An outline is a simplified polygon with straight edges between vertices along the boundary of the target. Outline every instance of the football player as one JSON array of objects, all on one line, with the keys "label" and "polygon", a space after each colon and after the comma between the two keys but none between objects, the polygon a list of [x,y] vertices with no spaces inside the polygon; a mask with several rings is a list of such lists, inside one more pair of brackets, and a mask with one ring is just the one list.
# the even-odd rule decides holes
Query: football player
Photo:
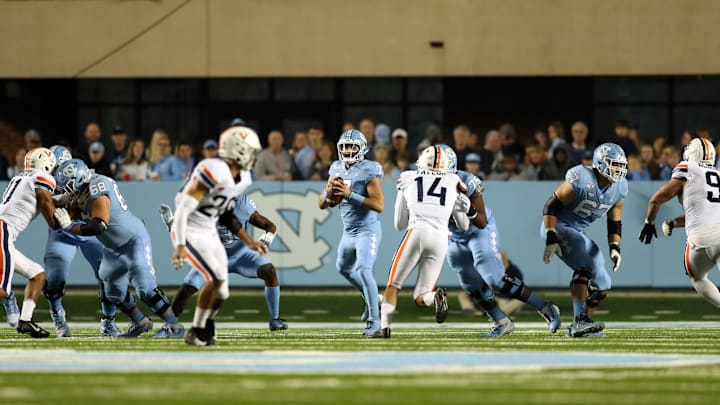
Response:
[{"label": "football player", "polygon": [[[161,338],[182,338],[184,330],[172,311],[170,302],[161,289],[157,287],[154,269],[152,263],[152,250],[149,235],[142,221],[131,212],[115,181],[105,176],[91,172],[83,161],[78,159],[72,159],[62,164],[58,169],[58,184],[69,197],[69,209],[56,207],[54,216],[61,228],[74,235],[95,236],[104,246],[103,256],[100,264],[99,273],[104,289],[105,296],[131,319],[127,332],[118,336],[132,338],[152,329],[153,322],[139,310],[135,297],[127,291],[131,283],[140,298],[160,317],[165,321],[163,327],[152,337]],[[75,222],[71,218],[68,209],[75,213],[79,211],[84,221]]]},{"label": "football player", "polygon": [[[74,235],[62,230],[54,231],[49,229],[44,258],[47,279],[43,292],[50,305],[50,314],[53,321],[57,337],[68,337],[71,333],[66,321],[66,314],[62,304],[62,299],[65,293],[65,286],[71,263],[76,253],[79,248],[92,268],[96,278],[100,284],[99,294],[102,310],[102,316],[100,328],[102,335],[116,337],[122,333],[115,323],[114,319],[116,308],[105,296],[98,273],[103,253],[103,246],[95,237]],[[55,155],[58,166],[73,158],[67,148],[59,145],[54,145],[49,148]],[[56,206],[64,206],[66,196],[61,189],[56,189],[54,198]]]},{"label": "football player", "polygon": [[5,299],[9,297],[13,273],[17,272],[28,279],[25,289],[23,305],[18,320],[14,320],[14,314],[8,312],[8,323],[17,322],[17,332],[36,338],[46,338],[50,334],[31,320],[40,293],[45,283],[46,277],[42,267],[25,256],[13,246],[17,237],[39,213],[43,215],[51,229],[58,229],[58,224],[53,216],[54,204],[52,197],[56,184],[53,174],[57,167],[55,155],[48,148],[36,148],[26,153],[24,171],[11,179],[3,194],[0,203],[0,298]]},{"label": "football player", "polygon": [[[452,217],[458,228],[463,231],[467,229],[470,221],[466,213],[471,208],[469,200],[465,194],[467,190],[457,174],[449,172],[450,160],[447,151],[439,146],[428,146],[420,155],[417,161],[417,171],[404,171],[398,179],[398,191],[395,204],[394,223],[396,229],[407,231],[394,256],[382,305],[381,329],[371,336],[375,338],[389,338],[391,334],[391,323],[397,304],[397,296],[405,281],[417,265],[418,275],[413,294],[414,303],[419,307],[435,307],[436,322],[443,323],[449,313],[445,288],[435,290],[448,247],[447,240],[449,236],[448,221]],[[469,216],[476,215],[474,211]]]},{"label": "football player", "polygon": [[561,325],[559,310],[557,306],[540,298],[520,279],[506,274],[501,252],[500,238],[492,211],[485,204],[482,196],[483,186],[481,180],[473,174],[457,170],[457,157],[448,145],[439,145],[449,157],[450,163],[449,172],[457,174],[466,186],[471,205],[476,214],[471,220],[470,226],[464,231],[460,229],[451,221],[449,226],[451,235],[447,256],[448,265],[457,273],[462,288],[470,297],[475,302],[483,308],[493,322],[492,330],[480,336],[495,338],[511,333],[514,329],[514,325],[507,315],[500,308],[494,297],[493,290],[502,296],[519,300],[533,306],[548,324],[549,331],[554,334]]},{"label": "football player", "polygon": [[[276,225],[258,212],[255,202],[242,193],[235,206],[234,213],[243,227],[237,234],[233,234],[228,228],[222,225],[218,225],[218,232],[228,254],[229,272],[238,274],[246,278],[261,278],[265,283],[265,298],[270,315],[269,328],[272,331],[288,329],[287,323],[279,317],[280,297],[280,289],[275,266],[264,256],[276,235]],[[201,288],[205,281],[201,273],[196,269],[192,269],[186,276],[183,283],[178,290],[172,302],[174,312],[179,317],[184,310],[187,300]],[[161,217],[170,231],[174,218],[171,208],[163,204],[160,208]],[[265,231],[258,242],[251,240],[245,229],[247,222]]]},{"label": "football player", "polygon": [[687,241],[684,256],[685,271],[698,294],[717,307],[720,307],[720,291],[707,277],[708,272],[715,266],[720,264],[720,189],[720,171],[714,167],[716,154],[713,145],[706,139],[697,137],[691,140],[683,152],[684,161],[674,167],[671,179],[654,194],[649,201],[644,227],[640,235],[640,240],[648,245],[657,236],[654,223],[661,205],[676,196],[681,198],[684,216],[663,222],[663,232],[669,236],[674,227],[685,227]]},{"label": "football player", "polygon": [[[549,264],[556,253],[573,271],[570,287],[573,304],[574,319],[568,330],[568,336],[579,337],[598,334],[605,328],[603,323],[593,321],[590,317],[601,301],[605,299],[611,286],[611,279],[605,268],[605,262],[599,247],[584,233],[584,229],[597,219],[607,215],[607,232],[610,258],[613,263],[612,272],[617,271],[622,263],[620,250],[622,210],[628,190],[628,184],[625,178],[627,171],[627,159],[621,147],[613,143],[603,143],[594,150],[592,167],[577,165],[567,171],[564,182],[559,186],[545,204],[541,229],[541,236],[545,239],[544,262]],[[593,293],[588,293],[591,286]]]},{"label": "football player", "polygon": [[206,346],[214,343],[214,319],[224,301],[229,295],[229,288],[227,283],[228,269],[228,259],[226,251],[218,235],[217,224],[225,225],[234,235],[243,227],[234,213],[234,205],[237,198],[251,182],[250,176],[240,173],[252,169],[258,152],[262,149],[257,135],[252,129],[242,126],[234,126],[224,130],[219,139],[219,158],[204,159],[196,166],[191,175],[175,198],[175,218],[172,225],[171,234],[175,250],[172,257],[173,263],[176,269],[183,266],[185,259],[203,276],[204,284],[200,290],[192,323],[192,328],[185,337],[186,343],[197,346]]},{"label": "football player", "polygon": [[361,334],[370,336],[380,329],[379,299],[377,283],[373,273],[373,269],[382,235],[378,214],[382,212],[384,207],[384,196],[382,187],[383,171],[381,166],[376,162],[364,159],[368,151],[366,138],[361,132],[353,129],[342,133],[337,144],[339,160],[332,163],[329,169],[329,180],[326,188],[319,197],[319,208],[324,209],[339,205],[344,227],[342,236],[338,246],[336,266],[340,274],[345,278],[361,293],[364,300],[367,325]]}]

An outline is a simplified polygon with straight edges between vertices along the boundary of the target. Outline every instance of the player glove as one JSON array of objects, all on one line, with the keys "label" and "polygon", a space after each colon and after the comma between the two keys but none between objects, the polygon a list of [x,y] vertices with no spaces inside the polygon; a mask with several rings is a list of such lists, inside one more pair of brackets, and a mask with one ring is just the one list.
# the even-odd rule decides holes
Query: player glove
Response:
[{"label": "player glove", "polygon": [[58,224],[61,229],[66,230],[70,228],[72,224],[72,220],[68,212],[65,208],[56,208],[53,215]]},{"label": "player glove", "polygon": [[562,252],[559,243],[559,239],[556,230],[551,228],[547,230],[546,235],[546,246],[544,252],[543,259],[546,264],[550,263],[554,254],[557,254],[558,256],[562,256]]},{"label": "player glove", "polygon": [[471,204],[470,199],[464,194],[458,194],[454,208],[454,210],[459,212],[468,213],[472,207]]},{"label": "player glove", "polygon": [[620,252],[620,248],[619,244],[615,243],[611,243],[610,246],[610,257],[613,262],[613,269],[612,267],[613,272],[616,272],[619,268],[621,264],[622,260],[622,258]]},{"label": "player glove", "polygon": [[259,241],[269,247],[272,243],[276,235],[275,233],[267,232],[260,236]]},{"label": "player glove", "polygon": [[646,244],[650,244],[652,240],[653,236],[657,239],[657,235],[655,225],[645,220],[645,224],[640,234],[639,239],[642,242]]},{"label": "player glove", "polygon": [[665,236],[671,236],[674,228],[675,226],[674,220],[667,220],[662,223],[661,229],[662,227],[662,231]]}]

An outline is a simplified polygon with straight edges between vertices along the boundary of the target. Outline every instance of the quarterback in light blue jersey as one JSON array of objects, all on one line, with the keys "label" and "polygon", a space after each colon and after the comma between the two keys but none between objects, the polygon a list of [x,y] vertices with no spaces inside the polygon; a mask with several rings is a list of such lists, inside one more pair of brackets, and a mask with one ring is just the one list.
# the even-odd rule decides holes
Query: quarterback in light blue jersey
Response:
[{"label": "quarterback in light blue jersey", "polygon": [[555,333],[560,326],[560,315],[557,306],[543,300],[518,278],[506,274],[501,255],[500,238],[492,211],[485,204],[482,196],[483,186],[481,180],[474,175],[464,171],[458,171],[456,154],[446,145],[440,145],[450,157],[451,162],[449,171],[456,172],[468,188],[466,194],[469,198],[476,215],[471,221],[470,227],[463,232],[451,221],[450,226],[451,236],[447,256],[447,261],[452,270],[457,273],[461,286],[474,302],[481,306],[493,322],[493,327],[484,337],[498,337],[511,333],[514,329],[514,325],[507,315],[500,309],[494,297],[493,291],[505,297],[517,299],[532,305],[545,320],[551,333]]},{"label": "quarterback in light blue jersey", "polygon": [[[62,301],[65,291],[65,286],[70,269],[71,262],[79,248],[92,268],[96,278],[100,284],[99,296],[102,308],[101,333],[106,336],[116,337],[122,333],[115,323],[114,319],[116,308],[105,296],[98,273],[103,253],[103,245],[93,236],[85,236],[75,235],[63,230],[49,230],[46,245],[44,260],[46,272],[46,283],[43,292],[49,303],[51,316],[52,317],[57,337],[68,337],[71,333],[66,321],[66,316]],[[73,158],[67,148],[56,145],[49,148],[55,155],[58,166]],[[57,188],[55,193],[56,206],[64,206],[64,190]],[[56,173],[56,181],[59,176]]]},{"label": "quarterback in light blue jersey", "polygon": [[574,272],[570,286],[573,303],[574,320],[568,331],[569,336],[576,337],[597,334],[605,328],[603,323],[593,321],[590,316],[604,298],[611,287],[611,282],[600,247],[584,233],[584,229],[597,219],[607,215],[607,229],[610,257],[613,263],[613,272],[617,271],[621,263],[620,249],[622,210],[628,191],[628,184],[625,178],[627,171],[627,159],[621,147],[613,143],[603,143],[594,150],[592,167],[579,165],[571,168],[566,173],[565,180],[555,191],[545,205],[541,234],[546,244],[544,255],[544,262],[548,264],[556,253]]},{"label": "quarterback in light blue jersey", "polygon": [[[238,198],[234,209],[234,213],[242,228],[237,234],[233,234],[228,227],[218,224],[218,233],[227,253],[228,259],[228,271],[242,276],[246,278],[261,279],[265,282],[265,297],[270,316],[269,327],[271,331],[288,329],[287,323],[281,319],[279,314],[280,302],[280,288],[275,267],[264,255],[275,237],[276,233],[276,225],[258,212],[255,202],[243,193]],[[203,287],[205,280],[199,270],[193,268],[188,273],[173,299],[172,304],[173,310],[178,317],[182,314],[188,299]],[[170,231],[174,218],[171,208],[163,203],[160,208],[161,217]],[[251,240],[245,230],[248,223],[266,231],[260,238],[258,242]]]},{"label": "quarterback in light blue jersey", "polygon": [[183,338],[184,328],[177,320],[172,310],[169,300],[157,286],[152,260],[152,250],[148,233],[142,221],[130,212],[116,182],[112,179],[102,175],[91,173],[84,162],[78,159],[71,159],[58,168],[58,186],[71,196],[71,206],[76,205],[84,221],[74,224],[65,208],[56,208],[55,217],[61,228],[75,235],[96,236],[105,248],[99,271],[106,297],[130,317],[131,321],[127,331],[120,337],[136,337],[143,333],[152,329],[152,321],[139,310],[134,296],[127,291],[131,283],[141,299],[159,316],[166,321],[163,326],[153,337],[164,337]]},{"label": "quarterback in light blue jersey", "polygon": [[373,273],[373,269],[381,239],[381,226],[377,215],[384,209],[384,196],[382,186],[383,170],[379,163],[363,159],[368,151],[366,137],[358,130],[349,130],[342,133],[337,144],[339,160],[332,163],[329,169],[329,180],[326,188],[319,197],[319,208],[324,209],[339,205],[344,228],[343,234],[338,247],[336,266],[341,275],[345,278],[362,294],[365,304],[365,312],[362,319],[367,321],[367,327],[363,330],[364,335],[371,336],[380,329],[380,323],[378,287]]}]

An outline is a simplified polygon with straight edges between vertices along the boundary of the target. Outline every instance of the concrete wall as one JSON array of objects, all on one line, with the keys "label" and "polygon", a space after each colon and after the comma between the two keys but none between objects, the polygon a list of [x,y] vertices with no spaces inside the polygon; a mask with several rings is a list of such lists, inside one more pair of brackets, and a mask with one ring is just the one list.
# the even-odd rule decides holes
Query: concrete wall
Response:
[{"label": "concrete wall", "polygon": [[[281,285],[288,287],[321,286],[347,286],[346,282],[335,270],[336,250],[342,227],[338,209],[320,210],[316,206],[317,196],[325,183],[307,182],[258,182],[253,185],[249,194],[257,203],[260,212],[278,225],[279,229],[269,257],[278,268]],[[539,231],[543,204],[556,187],[556,182],[486,182],[485,200],[494,212],[501,237],[502,247],[522,270],[529,286],[566,288],[572,272],[556,258],[549,266],[542,263],[543,245]],[[614,287],[672,287],[691,288],[684,274],[683,257],[685,243],[683,230],[679,230],[670,238],[662,236],[650,246],[642,245],[637,239],[643,223],[648,198],[661,184],[656,182],[632,182],[624,210],[622,253],[623,261],[620,271],[611,275]],[[120,189],[132,211],[145,221],[152,240],[157,278],[162,285],[178,286],[187,271],[173,271],[171,264],[172,245],[157,210],[160,202],[171,202],[180,184],[168,183],[152,184],[120,183]],[[374,272],[379,285],[385,285],[393,256],[403,234],[393,228],[392,217],[396,192],[392,181],[385,185],[386,209],[382,215],[383,233]],[[42,263],[48,225],[39,217],[18,239],[17,247],[30,258]],[[69,285],[91,285],[95,283],[90,268],[79,253],[73,264]],[[597,242],[606,258],[608,272],[611,267],[607,256],[606,227],[604,219],[589,227],[589,235]],[[679,215],[681,211],[678,203],[670,202],[661,209],[658,219],[663,219]],[[445,265],[439,285],[452,287],[458,286],[455,274]],[[233,286],[261,286],[261,282],[234,275],[229,278]],[[22,283],[21,277],[15,275],[15,282]],[[716,271],[711,278],[719,280]],[[0,189],[4,189],[6,184],[0,184]]]},{"label": "concrete wall", "polygon": [[[720,2],[709,0],[619,0],[597,1],[556,0],[303,0],[267,0],[55,1],[0,1],[0,77],[144,77],[363,76],[548,75],[707,74],[720,72]],[[445,41],[444,49],[431,49],[429,41]]]}]

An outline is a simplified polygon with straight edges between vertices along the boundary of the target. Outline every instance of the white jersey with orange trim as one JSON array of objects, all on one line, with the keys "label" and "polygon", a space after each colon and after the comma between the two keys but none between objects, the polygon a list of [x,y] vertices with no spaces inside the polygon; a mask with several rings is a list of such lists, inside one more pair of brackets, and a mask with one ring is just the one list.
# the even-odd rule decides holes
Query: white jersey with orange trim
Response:
[{"label": "white jersey with orange trim", "polygon": [[688,239],[693,245],[701,247],[713,246],[720,244],[720,209],[720,171],[712,166],[697,162],[681,162],[673,169],[672,178],[685,180],[682,196],[682,204],[685,215],[685,229]]},{"label": "white jersey with orange trim", "polygon": [[0,204],[0,220],[8,224],[12,233],[16,237],[21,233],[38,214],[37,205],[36,189],[46,190],[52,194],[56,186],[56,182],[52,175],[42,171],[30,170],[17,175],[12,178],[4,192]]},{"label": "white jersey with orange trim", "polygon": [[[419,170],[417,171],[406,171],[401,174],[398,180],[398,193],[395,208],[395,226],[400,230],[406,228],[426,228],[445,231],[449,234],[448,223],[455,210],[456,201],[460,193],[464,193],[465,189],[460,177],[453,173],[441,173]],[[465,220],[455,220],[462,229],[467,229],[467,220],[465,216]]]},{"label": "white jersey with orange trim", "polygon": [[251,183],[249,172],[241,172],[241,182],[236,184],[233,178],[229,167],[224,160],[217,158],[211,158],[200,161],[186,182],[181,189],[179,193],[186,193],[194,180],[198,181],[209,189],[208,193],[199,203],[197,207],[188,217],[188,227],[215,229],[219,216],[228,210],[233,210],[236,199]]}]

